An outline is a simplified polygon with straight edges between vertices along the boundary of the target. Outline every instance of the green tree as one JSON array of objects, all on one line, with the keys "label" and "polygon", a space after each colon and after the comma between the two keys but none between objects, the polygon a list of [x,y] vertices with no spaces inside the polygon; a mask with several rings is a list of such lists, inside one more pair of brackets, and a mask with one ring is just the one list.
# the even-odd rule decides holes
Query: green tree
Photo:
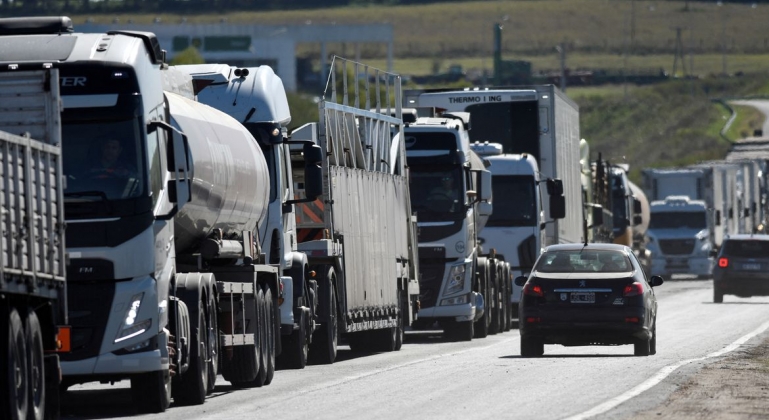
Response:
[{"label": "green tree", "polygon": [[199,52],[194,46],[190,46],[184,50],[174,56],[170,63],[172,65],[199,64],[204,64],[205,62],[202,56]]}]

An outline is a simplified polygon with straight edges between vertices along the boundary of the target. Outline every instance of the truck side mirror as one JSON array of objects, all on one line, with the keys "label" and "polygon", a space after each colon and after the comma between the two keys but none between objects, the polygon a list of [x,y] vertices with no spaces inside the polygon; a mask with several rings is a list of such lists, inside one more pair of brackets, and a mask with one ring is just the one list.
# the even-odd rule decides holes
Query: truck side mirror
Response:
[{"label": "truck side mirror", "polygon": [[604,221],[604,216],[603,207],[600,205],[595,205],[591,207],[593,226],[598,226],[603,225]]},{"label": "truck side mirror", "polygon": [[633,198],[633,212],[637,214],[642,213],[642,205],[640,200],[634,197]]},{"label": "truck side mirror", "polygon": [[642,216],[638,215],[635,215],[633,218],[633,225],[636,226],[642,224],[643,220]]},{"label": "truck side mirror", "polygon": [[565,206],[566,208],[565,197],[562,195],[550,195],[549,200],[549,212],[550,218],[555,219],[563,219],[565,216]]},{"label": "truck side mirror", "polygon": [[485,202],[490,202],[492,199],[492,178],[491,173],[487,170],[481,170],[480,173],[478,189],[478,194],[480,201]]},{"label": "truck side mirror", "polygon": [[189,152],[189,147],[187,137],[178,130],[165,121],[150,121],[147,125],[147,134],[160,130],[166,131],[167,166],[168,170],[174,174],[173,178],[168,181],[168,193],[169,201],[175,204],[173,210],[167,214],[157,217],[158,220],[170,220],[178,211],[183,205],[191,200],[191,189],[192,169],[188,158]]},{"label": "truck side mirror", "polygon": [[549,179],[546,181],[547,193],[551,196],[563,195],[563,182],[559,179]]},{"label": "truck side mirror", "polygon": [[314,200],[322,194],[323,183],[322,174],[322,168],[319,164],[322,162],[323,154],[321,147],[311,143],[305,143],[303,147],[303,151],[305,162],[305,195],[307,199]]}]

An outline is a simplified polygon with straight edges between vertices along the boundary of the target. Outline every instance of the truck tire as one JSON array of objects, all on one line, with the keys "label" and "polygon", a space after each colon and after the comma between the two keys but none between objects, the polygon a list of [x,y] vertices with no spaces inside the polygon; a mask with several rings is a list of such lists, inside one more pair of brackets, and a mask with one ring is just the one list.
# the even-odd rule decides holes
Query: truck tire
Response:
[{"label": "truck tire", "polygon": [[139,374],[131,378],[131,392],[133,402],[137,409],[141,413],[162,413],[169,407],[172,395],[172,382],[169,371],[156,371]]},{"label": "truck tire", "polygon": [[269,356],[268,344],[266,312],[266,308],[264,291],[260,289],[258,292],[257,301],[258,332],[259,338],[259,367],[256,377],[253,382],[253,386],[260,387],[266,383],[267,373],[267,360]]},{"label": "truck tire", "polygon": [[208,335],[206,323],[206,316],[203,301],[198,297],[196,311],[188,305],[191,320],[197,320],[190,329],[190,360],[188,370],[182,374],[174,377],[173,397],[175,402],[180,405],[201,405],[205,400],[207,393],[209,369],[206,357],[208,353]]},{"label": "truck tire", "polygon": [[46,379],[45,382],[46,391],[45,416],[45,420],[52,420],[59,419],[60,415],[61,397],[61,390],[60,377],[59,379],[60,367],[59,356],[56,354],[49,354],[44,357]]},{"label": "truck tire", "polygon": [[218,314],[214,296],[209,296],[209,303],[206,309],[206,329],[208,336],[208,344],[205,348],[209,351],[206,356],[208,369],[208,376],[207,391],[206,395],[210,395],[214,390],[219,368],[219,353],[220,355],[219,342]]},{"label": "truck tire", "polygon": [[40,323],[36,313],[30,309],[27,314],[26,319],[26,343],[28,351],[28,372],[29,384],[28,389],[29,397],[28,420],[42,420],[45,418],[46,404],[46,376],[44,360],[44,352],[42,340],[42,335]]},{"label": "truck tire", "polygon": [[[321,308],[320,312],[324,315],[320,325],[313,335],[313,339],[310,348],[310,360],[316,364],[333,364],[337,356],[338,336],[337,313],[337,304],[335,284],[335,273],[333,267],[328,267],[323,277],[319,279],[319,301]],[[327,308],[324,312],[323,307]]]},{"label": "truck tire", "polygon": [[487,285],[487,292],[484,296],[484,298],[488,296],[487,304],[490,317],[489,322],[488,334],[495,335],[501,331],[500,325],[501,321],[500,306],[498,282],[499,278],[498,273],[498,267],[497,260],[493,259],[488,259],[489,271],[488,269],[489,275]]},{"label": "truck tire", "polygon": [[399,309],[397,317],[397,325],[396,336],[395,351],[400,351],[402,347],[404,339],[404,323],[407,316],[408,306],[407,304],[408,300],[408,296],[403,293],[399,293],[398,306]]},{"label": "truck tire", "polygon": [[489,295],[488,290],[488,281],[489,277],[487,259],[479,256],[477,264],[477,290],[484,298],[486,307],[484,308],[484,312],[481,318],[476,321],[474,327],[474,338],[484,338],[488,336],[490,323],[491,311]]},{"label": "truck tire", "polygon": [[307,337],[307,311],[300,310],[296,312],[300,315],[297,320],[298,329],[294,330],[290,335],[284,338],[283,352],[280,358],[281,366],[290,369],[303,369],[306,365],[309,352],[309,343]]},{"label": "truck tire", "polygon": [[517,317],[517,315],[514,311],[512,300],[512,282],[509,264],[505,264],[503,275],[503,282],[505,286],[504,288],[503,299],[506,309],[506,320],[505,327],[504,331],[510,331],[513,327],[513,319]]},{"label": "truck tire", "polygon": [[361,331],[357,332],[349,333],[346,335],[347,341],[351,351],[360,353],[364,353],[373,352],[375,347],[372,342],[372,337],[371,335],[372,331]]},{"label": "truck tire", "polygon": [[539,339],[526,337],[522,336],[520,340],[520,346],[521,356],[526,358],[531,357],[541,357],[544,353],[544,346],[543,341]]},{"label": "truck tire", "polygon": [[478,324],[471,321],[466,321],[462,322],[458,322],[447,325],[444,329],[444,334],[445,338],[449,341],[471,341],[474,336],[475,336],[474,331],[475,325]]},{"label": "truck tire", "polygon": [[25,335],[21,318],[15,308],[8,309],[0,304],[0,307],[5,319],[0,320],[0,334],[2,338],[0,344],[0,379],[2,383],[1,389],[3,394],[0,398],[0,418],[6,418],[12,420],[27,420],[29,397],[28,383],[29,379],[28,366],[28,353]]},{"label": "truck tire", "polygon": [[265,303],[265,327],[267,338],[266,376],[264,384],[269,385],[272,381],[275,372],[276,346],[276,331],[275,326],[276,322],[275,307],[271,289],[267,288],[264,295]]}]

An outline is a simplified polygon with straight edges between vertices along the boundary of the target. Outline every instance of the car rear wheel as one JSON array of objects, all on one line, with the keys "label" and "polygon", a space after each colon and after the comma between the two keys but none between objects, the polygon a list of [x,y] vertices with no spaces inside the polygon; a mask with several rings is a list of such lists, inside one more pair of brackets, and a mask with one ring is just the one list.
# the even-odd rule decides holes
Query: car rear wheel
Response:
[{"label": "car rear wheel", "polygon": [[650,356],[650,351],[651,339],[644,338],[642,339],[637,339],[634,343],[634,356]]},{"label": "car rear wheel", "polygon": [[520,349],[522,357],[541,357],[544,353],[544,343],[538,339],[525,337],[521,337]]},{"label": "car rear wheel", "polygon": [[722,303],[723,301],[723,293],[721,293],[718,289],[714,288],[713,295],[713,299],[714,303]]},{"label": "car rear wheel", "polygon": [[657,340],[656,333],[656,321],[652,331],[652,337],[650,341],[650,345],[649,347],[650,349],[649,354],[651,355],[655,355],[656,353],[656,344]]}]

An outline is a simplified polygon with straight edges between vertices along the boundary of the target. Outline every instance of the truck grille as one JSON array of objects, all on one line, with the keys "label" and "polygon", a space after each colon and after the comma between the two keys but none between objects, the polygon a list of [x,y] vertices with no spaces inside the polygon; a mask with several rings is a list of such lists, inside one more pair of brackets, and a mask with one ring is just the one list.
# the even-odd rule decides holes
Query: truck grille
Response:
[{"label": "truck grille", "polygon": [[108,320],[114,297],[115,283],[110,281],[104,282],[67,282],[68,296],[69,322],[72,328],[71,333],[71,352],[60,354],[62,361],[76,361],[98,356],[104,336],[104,330]]},{"label": "truck grille", "polygon": [[436,306],[438,297],[439,295],[446,265],[444,262],[436,263],[420,260],[420,274],[419,278],[420,290],[420,306],[423,308],[428,308]]},{"label": "truck grille", "polygon": [[695,243],[694,239],[670,239],[666,240],[659,240],[660,247],[662,251],[665,255],[688,255],[692,253],[694,248]]}]

